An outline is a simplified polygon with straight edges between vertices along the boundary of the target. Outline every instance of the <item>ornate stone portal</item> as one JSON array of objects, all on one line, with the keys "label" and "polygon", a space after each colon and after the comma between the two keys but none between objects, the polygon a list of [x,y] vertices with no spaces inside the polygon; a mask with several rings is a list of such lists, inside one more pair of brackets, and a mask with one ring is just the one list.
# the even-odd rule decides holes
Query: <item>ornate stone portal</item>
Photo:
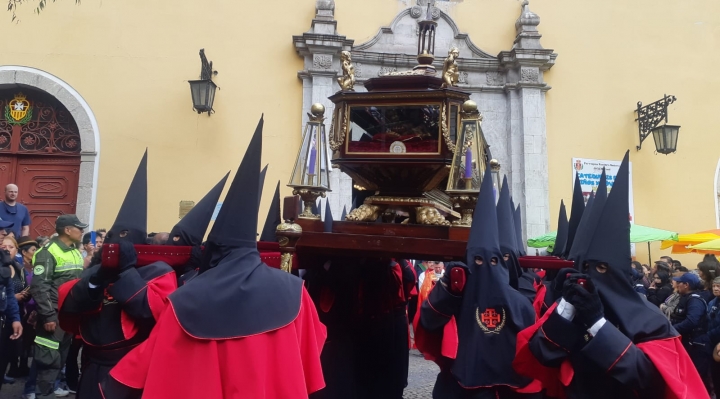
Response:
[{"label": "ornate stone portal", "polygon": [[[549,227],[548,170],[546,138],[545,92],[551,88],[543,80],[543,73],[554,65],[557,54],[541,46],[538,28],[541,19],[530,10],[528,2],[524,0],[515,26],[517,35],[511,48],[493,57],[475,45],[468,35],[461,33],[453,19],[432,0],[399,0],[406,8],[397,15],[389,26],[381,28],[375,37],[364,43],[353,46],[353,41],[337,33],[337,23],[334,19],[334,0],[318,0],[311,30],[293,38],[296,50],[305,60],[305,69],[297,74],[303,82],[303,100],[302,115],[314,103],[321,102],[332,115],[335,105],[328,98],[340,89],[336,79],[342,75],[340,56],[341,51],[350,51],[355,65],[355,91],[365,91],[363,85],[367,79],[391,73],[411,70],[417,63],[417,38],[418,22],[427,17],[427,6],[430,5],[430,16],[438,24],[434,35],[437,51],[458,47],[461,56],[456,61],[459,67],[458,88],[470,93],[484,117],[483,128],[494,158],[498,159],[508,177],[515,202],[521,205],[525,234],[532,236],[544,234]],[[332,193],[328,193],[328,201],[334,214],[339,215],[345,206],[349,210],[352,198],[352,179],[335,169],[331,176]],[[443,70],[443,58],[438,58],[433,64],[437,70]]]}]

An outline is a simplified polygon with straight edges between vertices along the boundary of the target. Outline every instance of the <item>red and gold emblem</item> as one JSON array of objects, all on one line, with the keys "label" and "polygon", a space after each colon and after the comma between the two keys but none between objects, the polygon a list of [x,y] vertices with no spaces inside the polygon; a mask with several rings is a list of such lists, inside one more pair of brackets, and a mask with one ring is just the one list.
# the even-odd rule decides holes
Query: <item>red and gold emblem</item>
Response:
[{"label": "red and gold emblem", "polygon": [[19,93],[11,100],[10,100],[5,110],[5,115],[6,119],[9,124],[22,125],[27,123],[32,118],[32,108],[24,93]]},{"label": "red and gold emblem", "polygon": [[506,313],[504,308],[500,307],[499,311],[495,308],[488,308],[481,312],[480,308],[476,308],[476,320],[481,329],[487,334],[499,334],[505,325],[506,323]]},{"label": "red and gold emblem", "polygon": [[584,168],[583,167],[581,160],[580,161],[579,159],[575,161],[575,165],[574,166],[576,171],[580,171]]}]

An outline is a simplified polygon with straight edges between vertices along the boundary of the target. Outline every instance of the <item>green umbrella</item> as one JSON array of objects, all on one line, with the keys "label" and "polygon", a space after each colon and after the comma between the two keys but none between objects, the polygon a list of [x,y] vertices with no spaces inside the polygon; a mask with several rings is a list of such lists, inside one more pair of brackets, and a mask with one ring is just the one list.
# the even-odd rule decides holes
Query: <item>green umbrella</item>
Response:
[{"label": "green umbrella", "polygon": [[[649,227],[636,224],[632,224],[631,229],[630,238],[632,243],[637,243],[668,240],[678,240],[678,233]],[[554,244],[556,232],[551,232],[535,238],[528,239],[528,246],[534,248],[544,248]]]}]

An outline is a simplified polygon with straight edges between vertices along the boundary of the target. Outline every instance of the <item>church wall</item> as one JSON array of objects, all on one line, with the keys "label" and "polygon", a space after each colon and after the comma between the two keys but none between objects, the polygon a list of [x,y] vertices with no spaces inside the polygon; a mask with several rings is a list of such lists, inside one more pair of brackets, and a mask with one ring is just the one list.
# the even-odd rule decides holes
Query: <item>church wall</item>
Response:
[{"label": "church wall", "polygon": [[[261,213],[264,217],[274,185],[280,178],[284,196],[291,192],[286,187],[302,129],[303,84],[296,74],[304,64],[293,48],[292,37],[308,30],[315,13],[314,0],[271,0],[260,2],[145,2],[134,0],[119,2],[84,1],[79,6],[68,0],[51,3],[38,17],[29,6],[21,6],[20,23],[11,25],[8,13],[2,23],[6,39],[0,43],[1,64],[25,65],[45,70],[68,82],[85,98],[98,119],[102,152],[95,226],[110,226],[144,148],[150,148],[150,231],[168,230],[177,219],[179,200],[196,200],[228,170],[236,169],[260,113],[265,113],[264,161],[271,163]],[[573,0],[534,0],[529,6],[540,18],[541,44],[559,54],[556,63],[542,78],[553,88],[545,93],[548,171],[538,171],[538,179],[548,179],[550,207],[550,228],[554,230],[560,198],[571,199],[572,157],[620,159],[627,148],[632,151],[636,223],[683,232],[715,228],[715,202],[714,183],[720,138],[716,133],[720,76],[714,70],[719,60],[720,4],[713,0],[699,0],[691,4],[674,0],[651,0],[590,2]],[[479,48],[493,55],[512,47],[521,2],[514,0],[436,1]],[[402,9],[414,5],[416,0],[336,0],[337,32],[358,44],[368,41]],[[669,123],[682,126],[676,155],[655,155],[651,136],[637,152],[637,128],[634,111],[638,100],[646,104],[660,99],[666,93],[679,98],[669,109]],[[214,116],[198,115],[191,109],[187,80],[198,77],[200,65],[197,52],[202,47],[219,72]],[[512,151],[522,145],[517,138],[501,137],[507,127],[484,125],[492,145]],[[512,117],[514,110],[502,93],[492,93],[493,100],[481,109],[510,115],[506,124],[527,123]],[[437,55],[446,53],[438,42]],[[642,261],[645,249],[637,247]]]}]

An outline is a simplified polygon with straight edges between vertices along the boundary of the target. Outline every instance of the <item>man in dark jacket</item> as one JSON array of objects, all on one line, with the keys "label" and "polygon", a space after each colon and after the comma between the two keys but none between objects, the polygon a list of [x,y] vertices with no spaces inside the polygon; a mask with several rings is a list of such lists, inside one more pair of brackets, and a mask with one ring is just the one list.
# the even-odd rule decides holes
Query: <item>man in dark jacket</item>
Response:
[{"label": "man in dark jacket", "polygon": [[677,307],[671,317],[672,326],[682,335],[682,343],[688,353],[704,383],[708,386],[708,379],[710,363],[711,344],[707,334],[707,304],[703,298],[695,292],[702,285],[698,276],[692,273],[686,273],[681,276],[672,278],[677,282],[677,289],[681,297]]}]

